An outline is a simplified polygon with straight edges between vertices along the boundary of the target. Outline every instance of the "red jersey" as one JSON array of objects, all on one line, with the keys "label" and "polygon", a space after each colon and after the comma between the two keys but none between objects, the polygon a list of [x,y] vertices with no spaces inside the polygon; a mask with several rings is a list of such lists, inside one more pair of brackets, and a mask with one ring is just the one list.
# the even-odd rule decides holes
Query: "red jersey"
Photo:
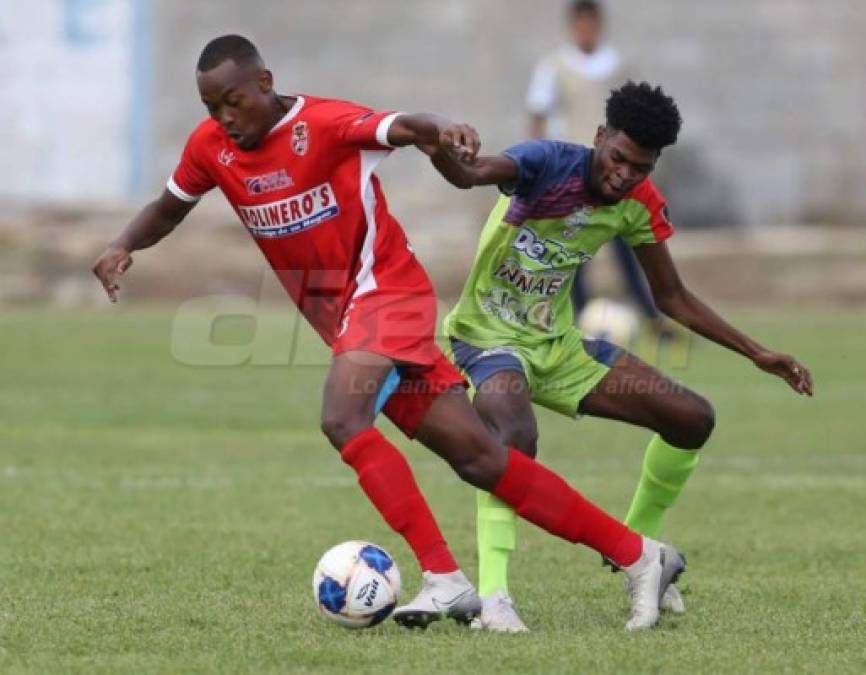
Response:
[{"label": "red jersey", "polygon": [[[193,202],[215,186],[220,188],[307,320],[335,351],[361,349],[385,354],[399,361],[428,364],[438,358],[434,349],[435,301],[430,280],[411,250],[401,226],[390,213],[374,169],[391,151],[386,134],[397,113],[373,110],[343,101],[299,95],[294,105],[257,148],[246,152],[237,147],[213,118],[203,121],[190,136],[178,165],[166,187],[181,200]],[[382,323],[389,316],[404,321],[400,328],[383,337]],[[363,336],[354,334],[366,320]]]}]

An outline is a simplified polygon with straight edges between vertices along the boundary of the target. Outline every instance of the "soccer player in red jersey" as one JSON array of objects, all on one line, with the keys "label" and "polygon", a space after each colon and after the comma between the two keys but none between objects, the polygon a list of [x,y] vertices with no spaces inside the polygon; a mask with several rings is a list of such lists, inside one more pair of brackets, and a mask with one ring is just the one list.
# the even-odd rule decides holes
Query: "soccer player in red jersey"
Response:
[{"label": "soccer player in red jersey", "polygon": [[465,381],[434,344],[436,309],[433,288],[397,221],[390,215],[374,169],[392,148],[413,145],[429,155],[445,146],[471,162],[479,148],[478,135],[469,125],[454,124],[433,115],[376,111],[346,102],[303,95],[279,96],[255,46],[243,37],[230,35],[211,40],[197,62],[197,87],[210,116],[195,129],[164,192],[139,212],[93,267],[111,300],[116,301],[119,277],[131,267],[133,251],[155,245],[181,222],[205,192],[219,187],[308,321],[332,349],[333,358],[325,383],[322,410],[322,431],[356,473],[361,487],[389,525],[405,538],[423,570],[422,591],[393,615],[400,624],[420,627],[444,616],[466,623],[481,610],[477,593],[457,565],[403,455],[374,427],[377,393],[396,366],[401,381],[383,411],[409,438],[416,438],[447,461],[462,479],[499,497],[525,519],[566,540],[590,546],[622,568],[632,582],[631,614],[626,626],[631,631],[656,624],[661,594],[686,566],[676,549],[635,533],[581,496],[557,475],[525,455],[498,442],[479,419],[465,393]]}]

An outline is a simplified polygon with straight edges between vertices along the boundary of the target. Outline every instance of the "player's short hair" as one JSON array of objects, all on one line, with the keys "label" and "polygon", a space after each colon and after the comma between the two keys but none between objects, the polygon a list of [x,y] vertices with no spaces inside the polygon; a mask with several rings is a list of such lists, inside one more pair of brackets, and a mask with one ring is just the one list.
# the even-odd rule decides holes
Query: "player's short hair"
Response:
[{"label": "player's short hair", "polygon": [[572,0],[568,6],[568,15],[574,17],[582,13],[591,13],[600,16],[603,14],[603,8],[601,4],[598,0]]},{"label": "player's short hair", "polygon": [[197,71],[206,72],[220,65],[226,61],[231,60],[240,65],[247,65],[251,64],[262,65],[262,59],[255,45],[245,37],[233,34],[229,34],[212,39],[203,49],[197,63]]},{"label": "player's short hair", "polygon": [[658,151],[675,143],[682,124],[682,119],[675,101],[664,93],[661,87],[652,87],[649,83],[629,81],[620,88],[612,91],[606,103],[606,123],[608,128],[624,132],[634,143],[646,149]]}]

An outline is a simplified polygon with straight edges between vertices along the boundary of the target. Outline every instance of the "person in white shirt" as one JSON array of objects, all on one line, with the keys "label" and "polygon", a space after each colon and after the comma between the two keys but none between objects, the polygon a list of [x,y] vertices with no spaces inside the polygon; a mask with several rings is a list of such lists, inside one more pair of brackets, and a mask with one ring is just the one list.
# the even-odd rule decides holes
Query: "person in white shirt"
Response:
[{"label": "person in white shirt", "polygon": [[[611,89],[618,87],[628,79],[622,59],[616,49],[604,41],[605,17],[603,8],[597,0],[575,0],[568,5],[566,16],[570,42],[542,58],[535,67],[530,83],[526,102],[530,117],[529,135],[533,138],[556,138],[592,147],[599,121],[605,118],[605,102]],[[668,332],[648,291],[647,285],[628,245],[618,238],[613,241],[613,250],[630,292],[645,315],[662,336]],[[576,315],[588,301],[584,265],[574,279],[572,298]]]},{"label": "person in white shirt", "polygon": [[590,145],[595,135],[599,120],[604,118],[604,103],[611,89],[625,81],[620,54],[611,46],[604,42],[604,16],[602,6],[595,0],[578,0],[569,4],[567,12],[567,22],[571,41],[540,60],[534,69],[527,97],[527,106],[530,113],[530,134],[534,139],[560,135],[564,140]]}]

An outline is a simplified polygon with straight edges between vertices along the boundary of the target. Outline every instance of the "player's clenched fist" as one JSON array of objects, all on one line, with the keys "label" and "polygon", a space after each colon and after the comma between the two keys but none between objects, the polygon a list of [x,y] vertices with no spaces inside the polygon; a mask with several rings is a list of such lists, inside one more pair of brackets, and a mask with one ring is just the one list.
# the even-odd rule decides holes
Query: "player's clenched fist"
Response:
[{"label": "player's clenched fist", "polygon": [[479,134],[472,126],[462,123],[451,123],[440,131],[440,146],[454,152],[460,160],[469,163],[473,163],[480,149],[481,143]]},{"label": "player's clenched fist", "polygon": [[118,289],[117,279],[129,269],[133,262],[130,252],[120,246],[110,246],[100,257],[92,269],[93,273],[101,282],[111,302],[116,302]]}]

